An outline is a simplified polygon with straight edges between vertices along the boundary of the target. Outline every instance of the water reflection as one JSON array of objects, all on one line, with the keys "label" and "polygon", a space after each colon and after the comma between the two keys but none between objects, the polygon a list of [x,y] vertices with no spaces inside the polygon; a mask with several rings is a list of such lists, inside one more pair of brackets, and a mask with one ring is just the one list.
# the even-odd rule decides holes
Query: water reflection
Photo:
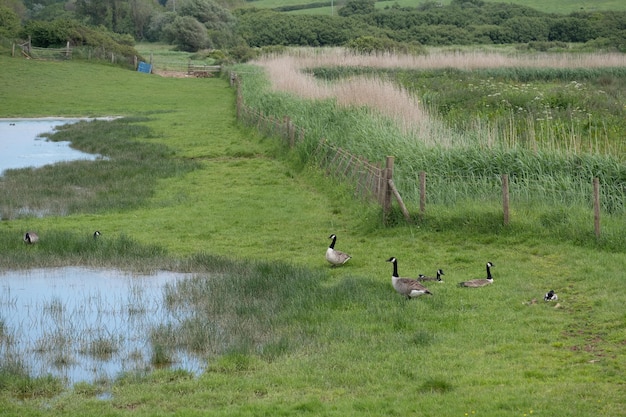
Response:
[{"label": "water reflection", "polygon": [[[27,365],[31,375],[36,376],[50,374],[65,379],[69,384],[81,381],[92,382],[111,379],[123,371],[147,370],[151,368],[152,347],[150,341],[150,330],[167,322],[176,325],[181,318],[174,317],[165,307],[163,301],[163,290],[165,285],[186,278],[188,274],[161,272],[154,275],[133,275],[115,270],[92,269],[80,267],[0,272],[0,359],[17,358]],[[203,369],[203,361],[184,352],[174,352],[175,360],[174,366],[198,373]]]},{"label": "water reflection", "polygon": [[0,176],[6,169],[11,169],[31,167],[37,167],[58,162],[83,159],[94,160],[101,156],[86,153],[70,148],[70,142],[53,142],[39,136],[44,133],[53,132],[56,126],[77,122],[82,119],[43,118],[45,119],[0,119]]}]

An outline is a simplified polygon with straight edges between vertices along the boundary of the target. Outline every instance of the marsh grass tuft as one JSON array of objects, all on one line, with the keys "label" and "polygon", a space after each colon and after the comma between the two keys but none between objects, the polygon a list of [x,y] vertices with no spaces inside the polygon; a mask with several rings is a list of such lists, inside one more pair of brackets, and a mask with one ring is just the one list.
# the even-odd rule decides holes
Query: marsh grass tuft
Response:
[{"label": "marsh grass tuft", "polygon": [[325,299],[325,291],[319,286],[324,280],[322,273],[283,263],[242,261],[230,261],[230,268],[225,269],[226,265],[222,259],[202,256],[205,261],[211,261],[204,266],[212,266],[205,275],[179,281],[166,287],[164,295],[167,307],[183,318],[180,323],[156,328],[153,337],[157,344],[168,340],[170,345],[211,356],[234,352],[248,355],[255,353],[273,359],[290,351],[291,347],[307,341],[298,339],[298,332],[291,327],[294,316],[300,317],[305,310],[309,316],[316,316],[319,303]]},{"label": "marsh grass tuft", "polygon": [[79,350],[81,354],[86,354],[98,359],[103,360],[109,360],[115,353],[119,351],[119,347],[120,341],[115,340],[111,337],[99,336],[95,338],[87,341],[83,347]]},{"label": "marsh grass tuft", "polygon": [[153,348],[152,353],[151,362],[154,366],[161,367],[168,366],[172,364],[174,360],[170,354],[167,347],[163,344],[157,343],[158,344],[153,344]]}]

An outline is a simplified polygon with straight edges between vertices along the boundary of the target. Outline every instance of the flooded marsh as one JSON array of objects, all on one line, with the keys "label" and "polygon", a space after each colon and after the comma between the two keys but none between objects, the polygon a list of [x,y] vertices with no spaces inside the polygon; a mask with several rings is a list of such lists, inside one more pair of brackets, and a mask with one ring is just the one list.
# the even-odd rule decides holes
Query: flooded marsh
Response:
[{"label": "flooded marsh", "polygon": [[55,142],[48,140],[40,135],[46,133],[53,132],[56,127],[66,124],[75,123],[81,119],[53,118],[43,118],[41,119],[0,119],[0,176],[6,169],[15,169],[31,167],[38,167],[59,162],[74,160],[95,160],[101,156],[79,151],[70,147],[70,142],[65,141]]},{"label": "flooded marsh", "polygon": [[[160,271],[152,275],[138,275],[110,269],[95,269],[80,267],[67,267],[0,272],[0,359],[4,364],[19,363],[32,376],[52,375],[69,384],[80,382],[99,382],[112,380],[123,372],[146,371],[155,368],[155,350],[152,335],[154,328],[165,325],[173,327],[184,318],[179,312],[173,313],[163,301],[165,287],[191,276],[187,274]],[[167,345],[168,365],[195,373],[201,372],[204,367],[204,359]]]}]

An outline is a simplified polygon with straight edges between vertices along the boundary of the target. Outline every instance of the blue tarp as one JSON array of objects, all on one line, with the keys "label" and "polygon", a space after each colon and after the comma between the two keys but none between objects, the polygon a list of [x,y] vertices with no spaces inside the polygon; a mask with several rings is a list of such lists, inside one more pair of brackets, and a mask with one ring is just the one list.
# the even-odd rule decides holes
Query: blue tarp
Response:
[{"label": "blue tarp", "polygon": [[151,71],[152,65],[144,62],[142,61],[140,61],[138,65],[138,72],[149,73],[147,74],[151,73]]}]

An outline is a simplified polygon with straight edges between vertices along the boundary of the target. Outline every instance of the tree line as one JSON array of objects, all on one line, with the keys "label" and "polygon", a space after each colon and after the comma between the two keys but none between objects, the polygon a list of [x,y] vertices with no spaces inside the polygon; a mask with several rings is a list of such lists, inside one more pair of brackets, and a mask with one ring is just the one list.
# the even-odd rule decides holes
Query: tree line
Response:
[{"label": "tree line", "polygon": [[[250,46],[285,45],[314,46],[332,46],[357,44],[367,38],[376,45],[391,46],[405,44],[435,46],[452,45],[532,43],[536,46],[551,43],[590,43],[591,47],[626,51],[626,12],[577,12],[566,15],[549,14],[524,6],[509,3],[487,2],[480,0],[452,0],[448,6],[428,0],[417,7],[406,7],[394,6],[383,9],[375,9],[375,0],[349,0],[338,12],[338,17],[279,13],[271,10],[239,10],[236,14],[238,18],[238,31]],[[361,43],[365,49],[369,42]]]},{"label": "tree line", "polygon": [[[423,46],[486,44],[525,44],[538,49],[573,43],[587,44],[590,48],[626,51],[626,12],[579,11],[565,15],[551,14],[520,5],[479,0],[453,0],[447,5],[427,0],[415,7],[392,6],[381,9],[375,7],[375,0],[342,0],[336,15],[300,14],[251,7],[241,0],[0,0],[0,38],[30,38],[35,46],[58,46],[70,42],[75,46],[107,43],[127,51],[136,41],[163,42],[171,44],[182,50],[219,49],[238,59],[245,59],[253,48],[284,46],[346,46],[365,52],[384,50],[417,50]],[[310,7],[321,7],[317,1]]]}]

